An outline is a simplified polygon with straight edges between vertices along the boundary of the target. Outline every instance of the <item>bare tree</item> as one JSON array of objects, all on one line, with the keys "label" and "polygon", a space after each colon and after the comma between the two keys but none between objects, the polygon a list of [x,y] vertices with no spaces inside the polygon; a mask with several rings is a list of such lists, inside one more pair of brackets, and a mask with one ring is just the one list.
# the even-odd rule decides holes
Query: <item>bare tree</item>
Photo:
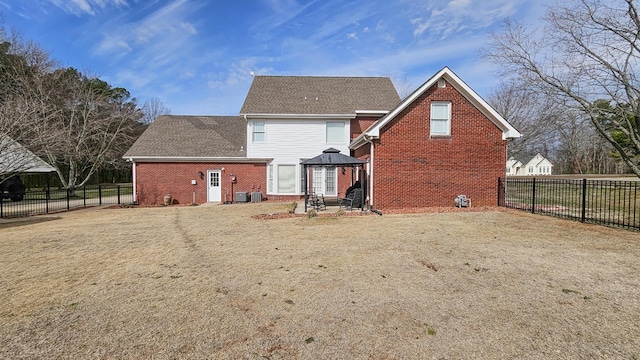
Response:
[{"label": "bare tree", "polygon": [[141,108],[143,115],[141,122],[144,124],[149,124],[155,120],[158,116],[163,115],[170,115],[170,109],[166,107],[160,99],[156,98],[152,98],[147,100],[146,100]]},{"label": "bare tree", "polygon": [[122,156],[131,143],[135,133],[134,129],[142,115],[128,92],[122,88],[113,88],[105,82],[97,78],[84,75],[73,68],[56,70],[49,75],[49,87],[56,92],[49,100],[55,107],[55,115],[38,130],[55,134],[55,139],[42,145],[39,150],[54,167],[64,187],[70,190],[83,186],[97,170],[111,159]]},{"label": "bare tree", "polygon": [[392,81],[400,98],[404,99],[410,95],[415,89],[412,83],[409,79],[406,74],[397,72],[392,73],[388,73],[387,75]]},{"label": "bare tree", "polygon": [[[492,48],[483,55],[500,66],[502,76],[519,78],[536,90],[555,97],[568,108],[576,109],[587,118],[602,137],[613,146],[620,157],[636,175],[640,176],[640,85],[636,69],[640,56],[640,18],[635,0],[570,0],[551,8],[544,19],[545,27],[541,29],[532,29],[518,23],[507,21],[503,32],[493,35]],[[610,109],[594,106],[595,100],[603,99],[611,105]]]},{"label": "bare tree", "polygon": [[53,114],[52,108],[47,102],[48,95],[44,92],[44,75],[54,63],[46,52],[32,42],[24,42],[17,32],[8,33],[0,24],[0,181],[34,166],[41,161],[27,149],[41,144],[49,140],[53,134],[42,132],[37,132],[37,128]]},{"label": "bare tree", "polygon": [[548,158],[549,152],[549,143],[553,143],[555,138],[556,121],[559,116],[558,112],[561,111],[552,99],[539,92],[531,91],[527,85],[511,82],[507,82],[502,84],[487,96],[488,103],[502,116],[521,132],[523,136],[517,139],[510,140],[508,144],[508,155],[517,157],[521,155],[527,155],[540,152]]}]

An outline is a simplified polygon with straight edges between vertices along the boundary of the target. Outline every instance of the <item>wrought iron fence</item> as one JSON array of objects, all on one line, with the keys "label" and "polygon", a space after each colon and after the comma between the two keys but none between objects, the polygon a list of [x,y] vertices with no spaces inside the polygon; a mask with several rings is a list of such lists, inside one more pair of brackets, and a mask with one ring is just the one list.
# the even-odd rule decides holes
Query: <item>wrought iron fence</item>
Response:
[{"label": "wrought iron fence", "polygon": [[116,185],[106,185],[88,186],[76,189],[73,191],[53,189],[44,189],[40,191],[28,190],[20,201],[13,201],[9,199],[0,200],[0,218],[11,218],[45,214],[86,207],[116,204],[129,204],[133,202],[133,188],[132,184],[120,184]]},{"label": "wrought iron fence", "polygon": [[640,181],[629,181],[570,179],[510,178],[505,179],[501,178],[498,181],[498,205],[516,209],[589,223],[620,227],[633,230],[640,230]]}]

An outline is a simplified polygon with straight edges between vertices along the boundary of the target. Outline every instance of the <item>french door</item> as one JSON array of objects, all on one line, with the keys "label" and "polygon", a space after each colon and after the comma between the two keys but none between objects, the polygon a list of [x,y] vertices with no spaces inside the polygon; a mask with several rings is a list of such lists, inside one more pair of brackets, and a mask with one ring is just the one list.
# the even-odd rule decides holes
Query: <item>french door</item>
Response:
[{"label": "french door", "polygon": [[316,193],[322,194],[326,196],[337,196],[337,177],[336,166],[330,167],[313,167],[313,173],[312,184],[313,192]]}]

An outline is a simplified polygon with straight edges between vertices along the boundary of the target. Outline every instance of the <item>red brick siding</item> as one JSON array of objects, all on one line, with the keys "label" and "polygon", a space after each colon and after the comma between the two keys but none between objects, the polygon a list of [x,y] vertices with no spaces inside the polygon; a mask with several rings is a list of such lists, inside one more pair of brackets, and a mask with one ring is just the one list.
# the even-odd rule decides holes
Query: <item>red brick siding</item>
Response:
[{"label": "red brick siding", "polygon": [[[374,152],[374,207],[383,210],[387,208],[409,208],[439,206],[453,206],[455,197],[460,194],[464,194],[471,198],[473,206],[494,206],[497,202],[497,178],[505,175],[506,143],[502,138],[502,132],[496,126],[449,84],[444,89],[435,86],[428,90],[381,130],[380,139],[376,141]],[[451,136],[444,138],[431,138],[429,133],[430,105],[432,101],[450,101],[452,113]],[[355,156],[364,156],[370,146],[366,145],[362,152],[358,152]]]},{"label": "red brick siding", "polygon": [[350,121],[350,139],[354,139],[365,131],[369,127],[379,119],[378,117],[357,117]]},{"label": "red brick siding", "polygon": [[[222,202],[226,199],[231,200],[232,189],[231,191],[230,175],[234,174],[237,178],[237,183],[233,185],[233,192],[240,191],[262,191],[264,197],[266,193],[266,164],[261,163],[255,164],[223,163],[136,163],[136,172],[138,203],[147,206],[161,204],[165,195],[170,193],[174,203],[181,204],[192,204],[194,187],[190,182],[195,179],[198,183],[195,187],[196,197],[196,203],[207,203],[207,170],[218,170],[226,168],[221,174],[222,196]],[[198,171],[204,173],[204,179],[199,179]]]}]

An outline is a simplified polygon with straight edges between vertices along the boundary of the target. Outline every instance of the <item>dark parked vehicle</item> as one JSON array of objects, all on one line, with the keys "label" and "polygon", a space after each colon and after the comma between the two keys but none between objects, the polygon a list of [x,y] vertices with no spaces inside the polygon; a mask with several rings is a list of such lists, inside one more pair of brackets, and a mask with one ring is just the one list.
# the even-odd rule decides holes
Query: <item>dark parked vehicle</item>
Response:
[{"label": "dark parked vehicle", "polygon": [[22,181],[18,175],[15,175],[0,182],[0,201],[5,200],[3,199],[8,198],[14,201],[20,201],[24,198],[26,189]]}]

